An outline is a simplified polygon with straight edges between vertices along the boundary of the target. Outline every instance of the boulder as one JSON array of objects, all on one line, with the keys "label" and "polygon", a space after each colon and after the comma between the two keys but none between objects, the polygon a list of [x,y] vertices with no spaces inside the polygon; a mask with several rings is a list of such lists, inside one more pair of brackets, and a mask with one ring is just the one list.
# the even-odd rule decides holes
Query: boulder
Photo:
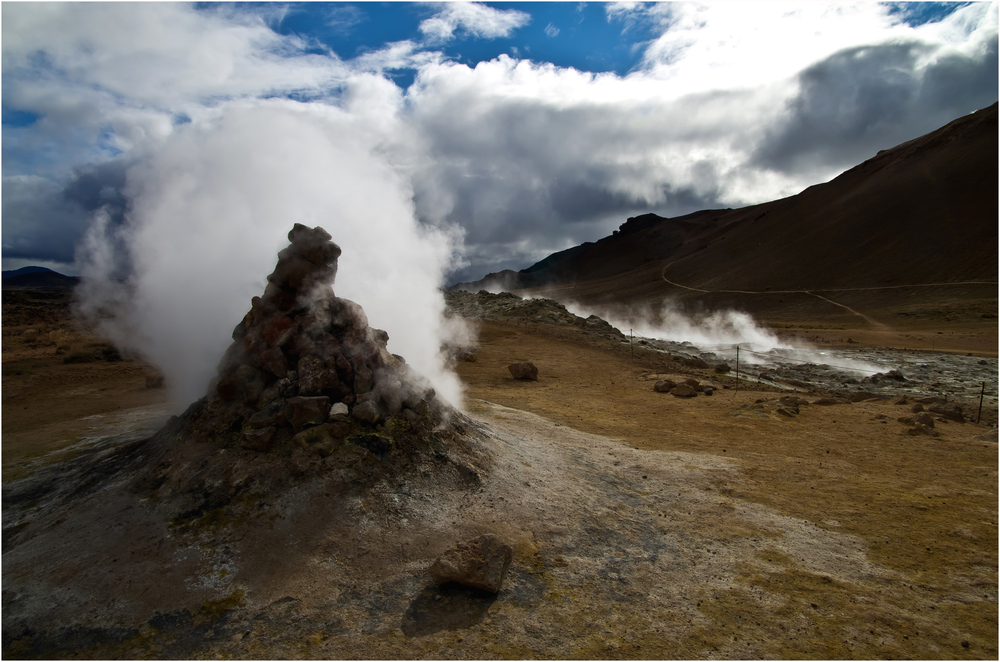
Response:
[{"label": "boulder", "polygon": [[922,412],[925,410],[924,406],[918,403],[913,405],[910,410],[913,413],[917,413]]},{"label": "boulder", "polygon": [[453,582],[497,594],[500,589],[513,556],[513,549],[494,535],[486,534],[472,540],[458,543],[434,561],[429,570],[430,575],[437,584]]},{"label": "boulder", "polygon": [[670,394],[676,397],[685,398],[695,397],[698,393],[689,384],[679,384],[670,391]]},{"label": "boulder", "polygon": [[943,418],[957,422],[963,423],[966,421],[961,407],[957,405],[936,404],[929,407],[928,411],[943,417]]},{"label": "boulder", "polygon": [[658,380],[654,385],[653,389],[655,392],[668,393],[676,386],[676,383],[670,380]]},{"label": "boulder", "polygon": [[827,406],[841,404],[847,404],[851,402],[846,399],[842,398],[828,397],[822,397],[812,402],[813,405]]},{"label": "boulder", "polygon": [[896,405],[905,405],[909,403],[905,395],[901,395],[894,398],[891,402],[891,404]]},{"label": "boulder", "polygon": [[707,362],[700,358],[687,358],[681,360],[682,364],[688,367],[700,369],[706,369],[710,367]]},{"label": "boulder", "polygon": [[702,392],[703,392],[705,396],[712,396],[714,393],[714,387],[708,386],[704,386]]},{"label": "boulder", "polygon": [[720,363],[714,366],[714,370],[716,373],[723,374],[731,372],[731,367],[725,363]]},{"label": "boulder", "polygon": [[538,369],[532,362],[519,362],[508,365],[508,369],[514,379],[523,380],[530,380],[537,381]]}]

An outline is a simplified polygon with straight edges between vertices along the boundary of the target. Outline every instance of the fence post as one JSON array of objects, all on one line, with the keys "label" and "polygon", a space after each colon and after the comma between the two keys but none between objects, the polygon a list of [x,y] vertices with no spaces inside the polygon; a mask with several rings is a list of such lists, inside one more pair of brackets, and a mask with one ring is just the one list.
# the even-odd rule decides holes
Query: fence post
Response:
[{"label": "fence post", "polygon": [[977,419],[976,421],[978,425],[980,423],[981,413],[983,401],[985,390],[985,382],[982,382],[981,394],[979,408],[977,415]]},{"label": "fence post", "polygon": [[734,394],[738,392],[739,384],[739,344],[736,347],[736,388]]},{"label": "fence post", "polygon": [[633,336],[632,330],[630,327],[630,344],[631,358],[634,359],[634,355]]}]

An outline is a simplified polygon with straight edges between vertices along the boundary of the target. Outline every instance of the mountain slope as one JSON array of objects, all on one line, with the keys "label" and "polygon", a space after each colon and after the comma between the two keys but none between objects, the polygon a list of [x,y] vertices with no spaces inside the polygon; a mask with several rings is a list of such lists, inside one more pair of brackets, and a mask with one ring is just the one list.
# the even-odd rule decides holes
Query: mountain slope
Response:
[{"label": "mountain slope", "polygon": [[[563,260],[549,258],[519,273],[519,289],[543,290],[550,296],[590,303],[654,304],[668,296],[712,307],[733,305],[780,316],[781,310],[818,302],[814,297],[795,297],[800,292],[839,292],[851,288],[879,288],[843,294],[863,307],[882,307],[903,300],[952,296],[926,286],[901,298],[901,287],[947,283],[948,292],[996,302],[997,260],[997,104],[959,119],[936,131],[883,152],[829,182],[814,186],[792,197],[739,209],[707,210],[672,219],[647,215],[630,219],[612,236],[565,251]],[[755,296],[769,293],[788,293],[785,298]],[[993,285],[954,285],[977,280]]]},{"label": "mountain slope", "polygon": [[9,271],[4,271],[2,275],[2,289],[6,290],[17,289],[65,290],[73,289],[79,281],[78,277],[67,276],[43,267],[31,266]]}]

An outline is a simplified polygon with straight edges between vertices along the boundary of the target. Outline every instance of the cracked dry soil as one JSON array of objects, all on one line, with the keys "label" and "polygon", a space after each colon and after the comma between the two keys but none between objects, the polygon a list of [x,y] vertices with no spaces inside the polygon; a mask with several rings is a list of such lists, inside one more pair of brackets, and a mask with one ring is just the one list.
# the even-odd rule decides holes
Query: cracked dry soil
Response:
[{"label": "cracked dry soil", "polygon": [[[582,337],[577,331],[486,322],[481,325],[478,362],[458,364],[468,390],[469,428],[490,458],[481,482],[445,479],[420,472],[366,486],[366,492],[335,498],[320,477],[292,487],[258,521],[231,522],[222,515],[198,528],[173,529],[158,516],[157,504],[136,500],[113,481],[80,496],[56,519],[45,519],[44,496],[4,505],[4,533],[23,536],[17,546],[3,545],[4,657],[361,658],[726,658],[997,658],[997,447],[995,430],[969,423],[936,423],[941,437],[909,436],[896,420],[910,409],[881,400],[825,407],[806,405],[792,418],[747,406],[782,395],[763,386],[684,400],[651,391],[656,375],[679,374],[727,385],[725,378],[686,369],[650,353],[631,358],[626,349]],[[513,544],[516,553],[504,588],[496,596],[433,583],[425,571],[454,540],[492,532]],[[110,445],[35,473],[106,466],[118,455]],[[540,370],[539,382],[514,382],[504,368],[516,360],[533,360]]]}]

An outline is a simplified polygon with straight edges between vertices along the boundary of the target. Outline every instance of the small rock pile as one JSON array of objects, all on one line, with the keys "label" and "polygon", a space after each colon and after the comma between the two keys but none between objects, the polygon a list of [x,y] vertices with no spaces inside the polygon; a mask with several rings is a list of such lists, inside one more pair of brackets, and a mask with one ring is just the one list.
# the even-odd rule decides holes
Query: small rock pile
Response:
[{"label": "small rock pile", "polygon": [[334,295],[333,286],[341,251],[325,230],[296,224],[288,234],[291,245],[281,251],[262,296],[253,297],[250,310],[233,331],[233,341],[219,365],[218,376],[206,396],[185,413],[190,434],[225,444],[266,453],[284,445],[312,450],[326,458],[347,438],[378,454],[384,454],[393,444],[393,432],[415,427],[434,429],[451,408],[440,402],[427,381],[408,368],[403,358],[387,351],[388,333],[371,327],[360,305]]}]

